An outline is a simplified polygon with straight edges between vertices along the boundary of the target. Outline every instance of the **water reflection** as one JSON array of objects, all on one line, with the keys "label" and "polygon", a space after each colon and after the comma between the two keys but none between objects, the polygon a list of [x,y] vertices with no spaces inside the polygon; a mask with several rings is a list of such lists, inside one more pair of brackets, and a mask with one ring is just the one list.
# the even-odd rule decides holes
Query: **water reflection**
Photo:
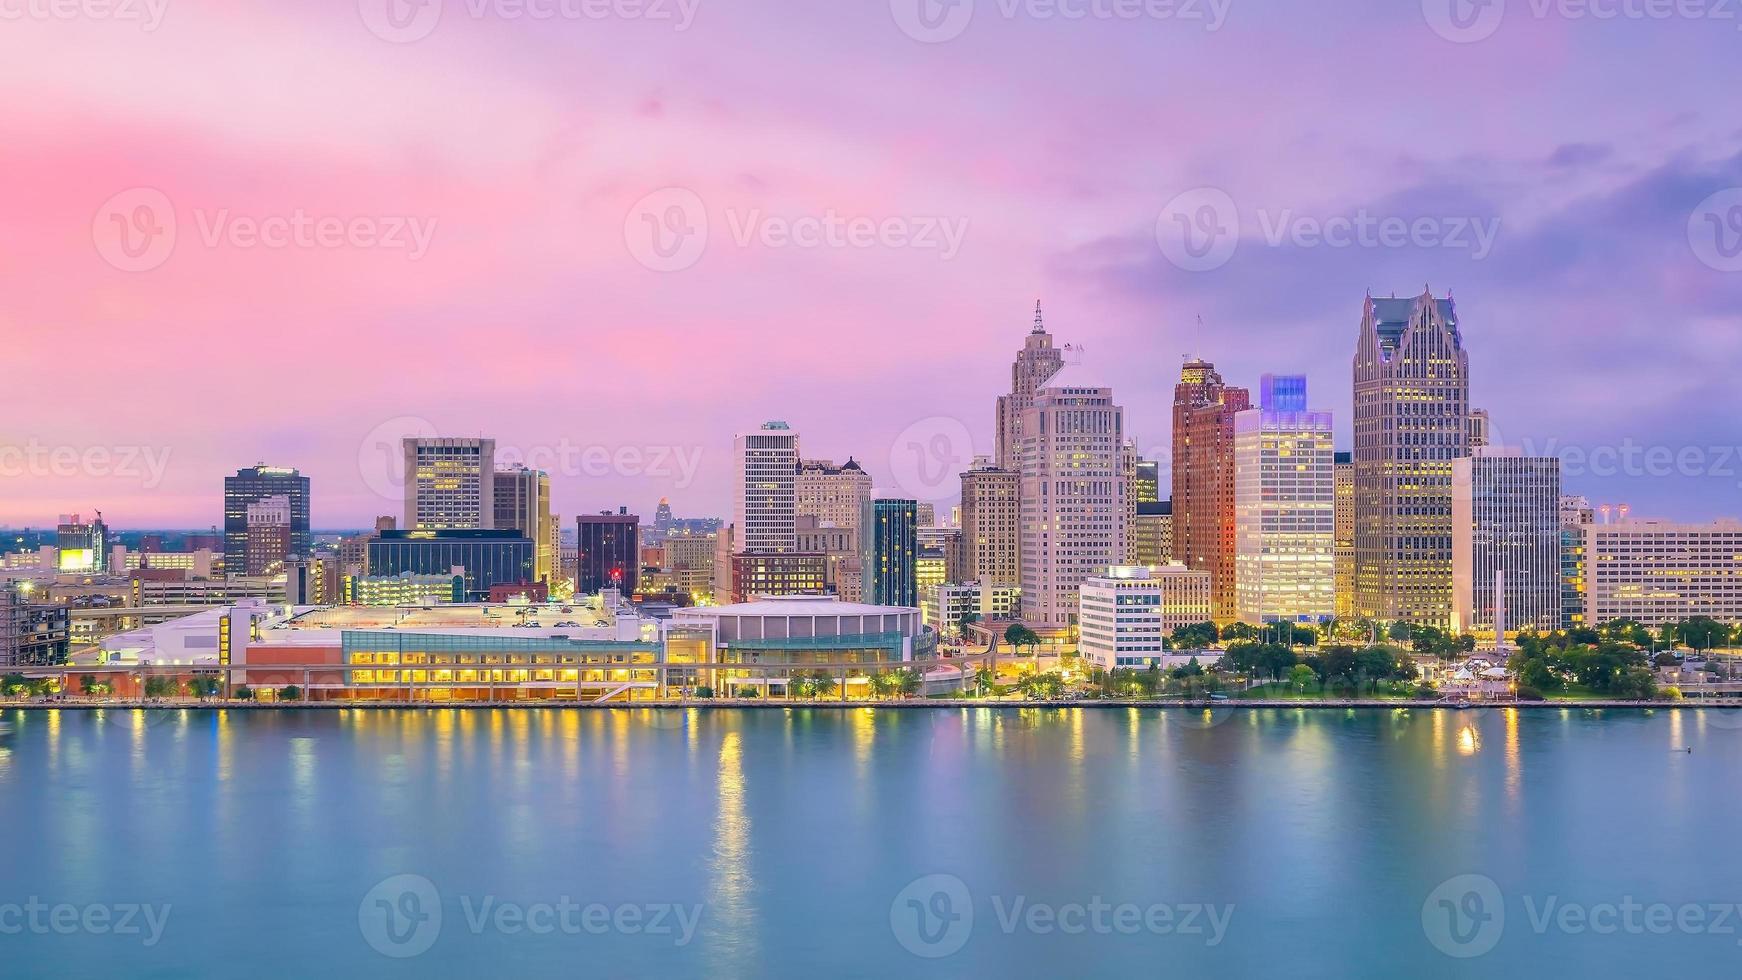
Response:
[{"label": "water reflection", "polygon": [[721,742],[717,773],[717,816],[713,858],[710,865],[712,886],[709,909],[714,918],[712,925],[724,955],[719,965],[733,965],[732,975],[750,975],[758,952],[756,937],[756,911],[752,897],[754,882],[750,867],[751,827],[745,792],[742,733],[736,730],[726,732]]}]

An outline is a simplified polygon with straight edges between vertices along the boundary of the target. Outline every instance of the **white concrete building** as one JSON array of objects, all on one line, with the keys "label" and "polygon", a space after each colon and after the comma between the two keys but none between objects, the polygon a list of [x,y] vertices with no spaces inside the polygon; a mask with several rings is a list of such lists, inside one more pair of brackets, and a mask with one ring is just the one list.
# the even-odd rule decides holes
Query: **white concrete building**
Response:
[{"label": "white concrete building", "polygon": [[942,634],[954,635],[961,620],[970,614],[979,616],[982,621],[1012,619],[1020,613],[1020,587],[992,583],[969,582],[957,584],[946,583],[921,587],[922,620]]},{"label": "white concrete building", "polygon": [[1211,621],[1211,576],[1208,571],[1192,570],[1178,563],[1156,567],[1118,566],[1081,583],[1079,656],[1107,670],[1124,667],[1143,668],[1164,662],[1167,637],[1178,627]]},{"label": "white concrete building", "polygon": [[1696,616],[1707,616],[1727,624],[1742,621],[1742,522],[1727,519],[1705,524],[1679,524],[1645,519],[1585,526],[1587,623],[1594,626],[1616,619],[1633,619],[1651,627]]},{"label": "white concrete building", "polygon": [[733,487],[734,503],[733,524],[735,531],[734,553],[788,553],[796,551],[796,525],[797,505],[796,478],[799,465],[799,435],[784,422],[770,421],[754,432],[736,436],[733,455],[734,475]]},{"label": "white concrete building", "polygon": [[1074,623],[1078,614],[1077,590],[1083,581],[1121,562],[1125,553],[1127,479],[1124,464],[1124,418],[1110,388],[1083,378],[1081,366],[1067,366],[1046,382],[1022,416],[1019,431],[1021,440],[1020,471],[1022,620],[1034,627],[1066,628]]},{"label": "white concrete building", "polygon": [[[1563,610],[1560,519],[1560,460],[1555,457],[1526,457],[1516,450],[1477,446],[1473,456],[1453,461],[1453,630],[1495,637],[1497,612],[1504,609],[1502,633],[1530,629],[1546,633],[1561,628]],[[1500,577],[1504,579],[1504,604],[1497,602]]]},{"label": "white concrete building", "polygon": [[1302,376],[1263,376],[1259,408],[1238,412],[1234,419],[1235,468],[1236,606],[1238,620],[1249,623],[1318,623],[1336,615],[1336,474],[1331,412],[1307,410],[1306,378]]}]

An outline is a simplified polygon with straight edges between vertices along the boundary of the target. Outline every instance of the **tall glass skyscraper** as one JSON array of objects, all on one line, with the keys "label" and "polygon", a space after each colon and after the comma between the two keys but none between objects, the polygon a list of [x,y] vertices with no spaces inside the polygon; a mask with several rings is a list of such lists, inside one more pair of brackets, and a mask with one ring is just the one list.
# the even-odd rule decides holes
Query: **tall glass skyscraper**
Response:
[{"label": "tall glass skyscraper", "polygon": [[1449,628],[1452,623],[1452,462],[1470,454],[1469,366],[1453,301],[1426,293],[1412,299],[1366,297],[1354,363],[1355,573],[1355,615],[1367,618]]},{"label": "tall glass skyscraper", "polygon": [[918,539],[918,509],[916,500],[901,498],[875,498],[865,503],[860,523],[862,594],[867,603],[894,606],[919,606],[917,577]]}]

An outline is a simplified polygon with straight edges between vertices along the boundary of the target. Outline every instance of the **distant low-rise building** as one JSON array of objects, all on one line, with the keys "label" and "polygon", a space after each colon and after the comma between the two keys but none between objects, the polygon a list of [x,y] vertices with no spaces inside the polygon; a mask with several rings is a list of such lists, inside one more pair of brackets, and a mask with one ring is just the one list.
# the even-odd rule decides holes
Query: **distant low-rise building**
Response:
[{"label": "distant low-rise building", "polygon": [[1742,621],[1742,522],[1728,519],[1705,524],[1684,524],[1647,520],[1633,520],[1615,523],[1587,525],[1584,531],[1587,593],[1586,620],[1592,626],[1619,619],[1632,619],[1651,628],[1701,615],[1726,623]]}]

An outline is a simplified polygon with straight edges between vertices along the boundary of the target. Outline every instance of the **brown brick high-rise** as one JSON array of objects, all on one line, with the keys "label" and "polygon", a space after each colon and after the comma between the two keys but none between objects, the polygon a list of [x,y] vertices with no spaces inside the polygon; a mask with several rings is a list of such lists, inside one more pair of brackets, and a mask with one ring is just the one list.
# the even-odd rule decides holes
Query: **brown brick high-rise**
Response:
[{"label": "brown brick high-rise", "polygon": [[1210,362],[1194,359],[1185,363],[1175,394],[1173,413],[1173,471],[1172,475],[1173,559],[1195,570],[1207,571],[1211,574],[1213,618],[1220,624],[1236,619],[1235,576],[1235,509],[1234,415],[1251,406],[1248,389],[1227,387]]}]

